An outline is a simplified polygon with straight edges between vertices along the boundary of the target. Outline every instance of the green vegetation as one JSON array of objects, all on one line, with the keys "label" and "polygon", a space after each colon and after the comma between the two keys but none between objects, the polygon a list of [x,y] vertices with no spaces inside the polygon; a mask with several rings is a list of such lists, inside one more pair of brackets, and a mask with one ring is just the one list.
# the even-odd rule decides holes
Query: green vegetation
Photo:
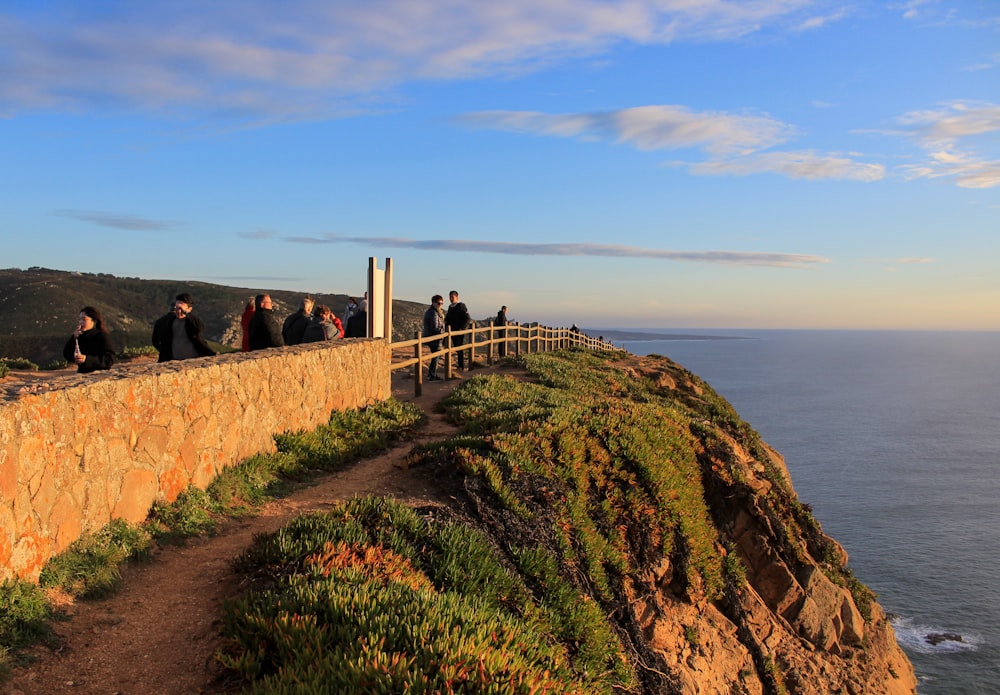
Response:
[{"label": "green vegetation", "polygon": [[5,676],[16,655],[16,650],[36,642],[50,638],[51,634],[49,623],[51,612],[43,592],[37,585],[23,581],[9,580],[0,584],[0,677]]},{"label": "green vegetation", "polygon": [[[52,558],[42,570],[39,581],[40,587],[56,588],[76,598],[92,598],[106,595],[117,588],[122,563],[146,557],[155,542],[175,541],[211,531],[226,518],[254,513],[255,508],[288,491],[293,486],[306,481],[319,470],[332,470],[387,446],[392,438],[400,436],[423,417],[418,408],[391,400],[373,405],[363,410],[334,413],[329,423],[310,433],[282,436],[282,446],[298,453],[280,452],[255,456],[224,470],[204,492],[193,487],[186,490],[172,504],[155,504],[146,522],[138,526],[117,519],[96,532],[85,534],[62,553]],[[0,671],[10,659],[9,653],[47,634],[47,621],[51,612],[39,587],[25,582],[10,582],[0,587]]]},{"label": "green vegetation", "polygon": [[17,357],[19,358],[13,358],[9,357],[2,360],[8,369],[37,371],[40,367],[38,365],[25,358]]},{"label": "green vegetation", "polygon": [[71,545],[66,551],[52,558],[43,569],[39,579],[41,587],[58,587],[73,597],[82,598],[94,598],[107,595],[115,589],[120,578],[120,564],[129,559],[143,557],[150,550],[151,540],[149,535],[143,528],[119,519],[111,522],[97,532],[85,534]]},{"label": "green vegetation", "polygon": [[9,366],[6,359],[0,359],[0,378],[3,378],[7,376],[10,370]]},{"label": "green vegetation", "polygon": [[301,517],[277,533],[259,540],[241,561],[248,571],[270,571],[271,585],[229,606],[224,631],[233,641],[222,661],[248,681],[250,693],[331,692],[354,694],[413,692],[484,692],[507,693],[555,692],[602,693],[635,685],[620,646],[608,628],[603,614],[560,578],[555,565],[545,557],[527,552],[521,559],[533,569],[533,589],[505,565],[504,558],[482,533],[465,524],[429,522],[410,509],[386,498],[356,498],[326,514]]},{"label": "green vegetation", "polygon": [[705,503],[696,443],[687,427],[688,416],[675,403],[654,393],[644,381],[609,366],[614,356],[570,351],[527,356],[522,361],[539,383],[525,383],[501,376],[471,380],[445,400],[445,408],[471,433],[482,433],[482,444],[476,448],[458,441],[452,454],[466,471],[481,477],[500,503],[523,519],[544,515],[552,517],[548,547],[558,551],[561,563],[578,564],[601,600],[613,600],[622,576],[662,557],[677,554],[687,572],[683,582],[696,594],[714,599],[720,596],[724,580],[716,533]]},{"label": "green vegetation", "polygon": [[132,359],[138,357],[143,357],[158,356],[158,351],[151,345],[133,345],[131,346],[127,346],[120,350],[117,356],[123,359]]}]

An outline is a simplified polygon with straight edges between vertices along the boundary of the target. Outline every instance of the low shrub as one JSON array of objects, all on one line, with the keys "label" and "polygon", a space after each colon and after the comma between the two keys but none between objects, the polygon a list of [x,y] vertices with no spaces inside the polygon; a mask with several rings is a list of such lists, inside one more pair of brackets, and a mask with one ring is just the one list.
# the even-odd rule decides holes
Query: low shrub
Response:
[{"label": "low shrub", "polygon": [[145,556],[151,547],[151,536],[144,527],[133,525],[122,519],[116,519],[97,532],[84,534],[65,551],[50,559],[40,574],[39,582],[42,587],[59,587],[72,596],[80,598],[92,598],[107,595],[115,589],[120,578],[120,566],[124,561]]},{"label": "low shrub", "polygon": [[48,639],[52,634],[48,622],[51,616],[51,612],[43,592],[37,585],[18,580],[6,580],[0,584],[0,646],[0,677],[5,674],[12,660],[12,651],[38,641]]},{"label": "low shrub", "polygon": [[23,370],[36,371],[39,369],[38,365],[26,358],[5,358],[3,361],[9,370]]},{"label": "low shrub", "polygon": [[550,617],[568,607],[579,610],[572,590],[560,609],[543,609],[518,576],[506,568],[494,546],[477,530],[461,524],[426,522],[413,510],[388,499],[371,497],[352,500],[326,514],[298,518],[277,533],[259,540],[239,562],[247,572],[271,574],[272,584],[227,606],[223,630],[231,644],[222,657],[223,663],[246,680],[251,693],[297,692],[378,693],[417,692],[553,692],[604,693],[632,683],[630,672],[618,673],[607,667],[608,661],[625,663],[613,639],[611,655],[588,654],[591,660],[577,659],[579,630],[559,628]]},{"label": "low shrub", "polygon": [[132,359],[138,357],[158,356],[159,353],[155,347],[151,345],[142,345],[140,346],[126,346],[118,354],[119,357],[123,359]]}]

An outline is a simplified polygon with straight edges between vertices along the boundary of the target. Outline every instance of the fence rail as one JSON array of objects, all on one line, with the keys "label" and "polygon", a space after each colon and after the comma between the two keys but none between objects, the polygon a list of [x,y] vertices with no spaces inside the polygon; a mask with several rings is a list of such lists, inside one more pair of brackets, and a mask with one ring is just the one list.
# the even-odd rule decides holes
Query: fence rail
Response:
[{"label": "fence rail", "polygon": [[[525,325],[511,323],[504,326],[479,326],[459,331],[448,329],[445,333],[431,336],[423,336],[421,331],[415,331],[413,339],[391,343],[392,360],[390,371],[413,368],[415,396],[421,396],[424,376],[423,365],[434,357],[443,358],[446,379],[454,378],[455,356],[461,351],[466,351],[470,366],[479,355],[491,366],[498,358],[576,347],[595,350],[621,351],[621,349],[600,338],[594,338],[572,328],[553,328],[535,324]],[[427,351],[429,342],[441,342],[440,349],[432,352]],[[464,340],[460,346],[453,342],[456,337]],[[412,357],[406,356],[411,349]]]}]

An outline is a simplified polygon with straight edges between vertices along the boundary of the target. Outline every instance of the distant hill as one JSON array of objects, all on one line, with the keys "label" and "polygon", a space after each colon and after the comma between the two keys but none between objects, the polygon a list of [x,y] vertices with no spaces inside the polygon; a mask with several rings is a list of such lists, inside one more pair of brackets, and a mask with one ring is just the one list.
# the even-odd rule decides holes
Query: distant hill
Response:
[{"label": "distant hill", "polygon": [[[239,320],[248,299],[257,293],[266,292],[272,297],[276,314],[282,319],[295,310],[305,292],[262,288],[233,287],[201,282],[144,279],[111,275],[72,272],[33,267],[26,270],[0,268],[0,357],[22,357],[42,366],[62,358],[62,348],[75,327],[80,308],[91,304],[101,311],[117,348],[149,346],[153,322],[168,310],[171,300],[180,292],[190,292],[194,297],[195,312],[206,325],[206,339],[221,345],[238,348],[242,339]],[[407,339],[420,325],[425,305],[418,302],[393,300],[393,340]],[[329,305],[340,318],[348,299],[346,294],[309,293],[320,303]]]}]

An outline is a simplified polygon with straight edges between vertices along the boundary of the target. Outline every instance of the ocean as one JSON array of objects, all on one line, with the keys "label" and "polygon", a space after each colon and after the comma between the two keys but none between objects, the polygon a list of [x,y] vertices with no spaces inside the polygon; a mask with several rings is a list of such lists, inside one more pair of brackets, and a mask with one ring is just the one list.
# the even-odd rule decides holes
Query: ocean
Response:
[{"label": "ocean", "polygon": [[662,340],[616,339],[609,328],[610,340],[638,355],[659,354],[673,359],[711,384],[767,442],[783,454],[800,500],[811,505],[825,532],[846,547],[854,573],[878,594],[881,605],[893,618],[897,638],[915,666],[921,695],[955,695],[1000,693],[1000,332],[779,331],[643,329],[644,333],[666,334]]}]

